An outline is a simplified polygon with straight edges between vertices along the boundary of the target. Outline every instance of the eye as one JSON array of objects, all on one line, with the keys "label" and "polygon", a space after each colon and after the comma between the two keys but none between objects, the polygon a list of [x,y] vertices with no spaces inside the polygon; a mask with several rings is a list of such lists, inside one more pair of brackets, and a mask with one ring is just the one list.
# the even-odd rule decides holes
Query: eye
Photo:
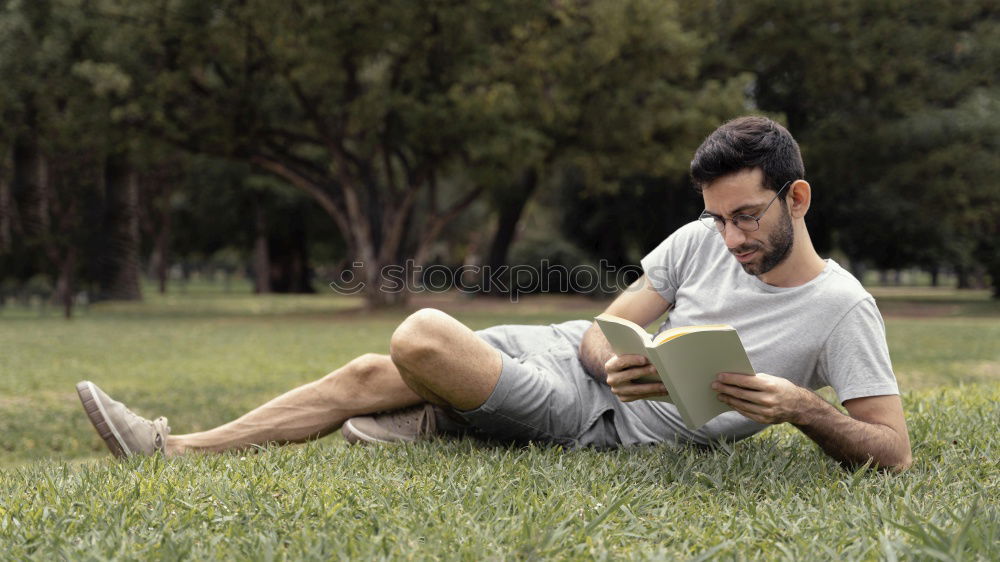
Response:
[{"label": "eye", "polygon": [[758,226],[758,222],[756,218],[749,215],[742,214],[736,216],[732,219],[735,225],[739,228],[745,230],[755,230]]},{"label": "eye", "polygon": [[717,229],[721,230],[720,223],[721,219],[711,214],[706,211],[702,213],[699,217],[699,221],[705,226],[710,229]]}]

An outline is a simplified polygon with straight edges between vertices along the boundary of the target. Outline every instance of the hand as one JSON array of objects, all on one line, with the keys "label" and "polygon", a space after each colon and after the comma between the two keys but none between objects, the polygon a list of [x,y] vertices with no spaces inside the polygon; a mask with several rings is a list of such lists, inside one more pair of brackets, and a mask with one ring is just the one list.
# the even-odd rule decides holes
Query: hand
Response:
[{"label": "hand", "polygon": [[759,423],[774,424],[786,422],[798,423],[803,405],[808,404],[812,394],[788,380],[763,373],[752,375],[729,373],[719,373],[711,387],[719,393],[718,398],[745,416]]},{"label": "hand", "polygon": [[666,389],[662,383],[632,383],[637,378],[650,375],[658,376],[656,369],[643,355],[613,355],[605,364],[605,370],[607,374],[607,381],[612,391],[621,401],[626,402],[658,396],[664,396],[668,394]]}]

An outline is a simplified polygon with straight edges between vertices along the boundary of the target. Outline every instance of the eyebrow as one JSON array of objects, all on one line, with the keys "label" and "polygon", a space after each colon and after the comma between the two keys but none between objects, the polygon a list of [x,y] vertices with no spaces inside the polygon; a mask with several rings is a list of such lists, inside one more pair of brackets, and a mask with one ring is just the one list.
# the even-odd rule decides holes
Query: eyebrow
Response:
[{"label": "eyebrow", "polygon": [[763,204],[759,203],[757,204],[746,204],[736,208],[731,211],[729,215],[746,214],[750,214],[745,212],[749,209],[758,208],[762,207]]},{"label": "eyebrow", "polygon": [[[749,209],[758,208],[764,204],[758,203],[756,204],[745,204],[738,207],[732,210],[728,215],[733,216],[740,214],[750,214],[745,212]],[[714,217],[720,217],[722,216],[707,210],[705,212]]]}]

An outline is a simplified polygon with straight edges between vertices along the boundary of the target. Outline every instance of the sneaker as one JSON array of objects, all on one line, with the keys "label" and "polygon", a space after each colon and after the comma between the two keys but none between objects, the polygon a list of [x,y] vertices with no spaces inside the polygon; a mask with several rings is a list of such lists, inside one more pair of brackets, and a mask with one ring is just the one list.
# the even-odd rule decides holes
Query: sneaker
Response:
[{"label": "sneaker", "polygon": [[164,451],[166,439],[170,432],[166,417],[161,417],[151,421],[135,414],[120,402],[113,400],[92,382],[83,381],[76,384],[76,389],[85,411],[91,422],[112,453],[117,457],[122,458],[133,455],[151,455],[159,451]]},{"label": "sneaker", "polygon": [[426,403],[419,405],[390,412],[350,418],[342,425],[342,432],[346,441],[351,444],[362,442],[371,443],[411,442],[438,434],[438,415],[441,408]]}]

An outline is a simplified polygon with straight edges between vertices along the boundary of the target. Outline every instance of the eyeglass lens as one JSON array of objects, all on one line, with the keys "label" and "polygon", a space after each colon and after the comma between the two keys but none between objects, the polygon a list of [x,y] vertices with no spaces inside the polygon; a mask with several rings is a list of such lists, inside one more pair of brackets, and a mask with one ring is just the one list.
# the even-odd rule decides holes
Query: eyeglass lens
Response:
[{"label": "eyeglass lens", "polygon": [[[755,217],[747,215],[737,215],[731,219],[734,225],[741,230],[748,231],[756,231],[759,227],[759,223]],[[708,228],[723,232],[727,221],[723,218],[710,215],[700,217],[701,222]]]}]

